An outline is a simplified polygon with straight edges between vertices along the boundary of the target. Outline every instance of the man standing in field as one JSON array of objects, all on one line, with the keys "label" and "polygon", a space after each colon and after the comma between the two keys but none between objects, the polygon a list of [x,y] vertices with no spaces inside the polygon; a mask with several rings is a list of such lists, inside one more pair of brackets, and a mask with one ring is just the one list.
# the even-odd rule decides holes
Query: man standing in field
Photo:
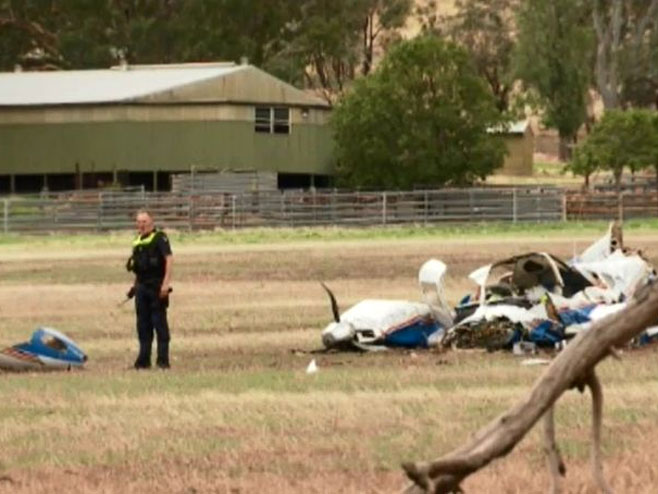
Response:
[{"label": "man standing in field", "polygon": [[156,365],[163,370],[169,368],[169,346],[170,336],[167,318],[173,257],[168,238],[164,232],[155,228],[153,217],[148,211],[139,210],[136,217],[137,236],[133,242],[132,254],[126,266],[128,270],[135,273],[135,281],[128,294],[128,298],[135,297],[135,302],[139,348],[139,354],[133,366],[137,369],[145,369],[151,367],[151,350],[155,331],[157,338],[157,354]]}]

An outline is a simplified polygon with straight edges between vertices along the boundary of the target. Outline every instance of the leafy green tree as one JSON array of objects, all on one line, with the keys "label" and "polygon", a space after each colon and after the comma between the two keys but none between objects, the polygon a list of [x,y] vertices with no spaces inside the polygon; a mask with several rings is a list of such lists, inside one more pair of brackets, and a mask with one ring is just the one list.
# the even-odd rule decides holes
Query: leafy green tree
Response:
[{"label": "leafy green tree", "polygon": [[592,146],[584,144],[576,147],[572,155],[571,161],[567,165],[565,169],[575,174],[584,177],[584,184],[585,188],[589,188],[590,184],[590,178],[592,174],[599,170],[599,165],[594,157]]},{"label": "leafy green tree", "polygon": [[578,130],[586,120],[586,94],[590,80],[590,59],[593,45],[591,31],[586,20],[589,13],[588,5],[582,0],[536,0],[523,2],[517,18],[519,30],[515,54],[516,72],[526,88],[531,91],[535,107],[543,111],[545,123],[549,126],[557,129],[560,137],[560,158],[565,160],[569,157],[571,144],[575,143]]},{"label": "leafy green tree", "polygon": [[[289,26],[299,17],[301,2],[297,0],[269,0],[265,3],[261,0],[188,0],[184,2],[177,2],[181,5],[177,20],[173,27],[178,41],[177,54],[179,61],[223,60],[238,61],[243,57],[247,57],[252,64],[266,68],[282,49],[291,36],[288,30]],[[276,64],[271,65],[285,76],[289,72],[287,64],[280,67]]]},{"label": "leafy green tree", "polygon": [[0,47],[0,62],[2,70],[13,70],[17,64],[29,68],[39,68],[54,69],[62,67],[64,62],[60,53],[57,26],[62,17],[61,10],[55,0],[0,0]]},{"label": "leafy green tree", "polygon": [[652,145],[651,144],[652,151],[650,159],[652,163],[653,168],[656,178],[656,192],[658,195],[658,113],[654,113],[652,119]]},{"label": "leafy green tree", "polygon": [[398,33],[411,12],[412,0],[301,0],[299,15],[288,23],[287,30],[291,38],[286,47],[280,52],[279,57],[289,60],[291,65],[301,72],[305,87],[319,90],[330,103],[360,74],[367,75],[372,69],[377,50],[398,39]]},{"label": "leafy green tree", "polygon": [[134,0],[107,0],[94,2],[87,0],[5,0],[0,5],[0,39],[10,48],[3,53],[3,69],[15,64],[20,64],[30,69],[61,69],[106,67],[124,57],[130,61],[170,62],[174,53],[174,35],[170,26],[179,10],[177,4],[171,1],[145,2]]},{"label": "leafy green tree", "polygon": [[280,52],[284,44],[289,19],[299,18],[299,0],[188,0],[184,2],[177,0],[0,0],[0,41],[4,49],[0,53],[1,68],[7,70],[19,64],[32,69],[105,67],[123,60],[132,63],[170,63],[196,61],[239,60],[244,56],[257,65],[264,66]]},{"label": "leafy green tree", "polygon": [[519,0],[457,0],[455,4],[457,10],[455,14],[445,19],[445,32],[449,37],[467,50],[471,55],[479,74],[486,80],[496,100],[498,108],[501,112],[510,109],[510,94],[513,87],[514,77],[512,70],[512,54],[515,43],[514,37],[515,25],[513,11],[519,8]]},{"label": "leafy green tree", "polygon": [[656,167],[658,163],[658,135],[655,112],[648,110],[610,110],[605,112],[602,118],[594,127],[591,133],[583,143],[578,147],[572,169],[576,173],[585,174],[597,169],[612,171],[618,190],[620,187],[623,170],[628,167],[632,172],[647,167]]},{"label": "leafy green tree", "polygon": [[656,186],[656,191],[658,195],[658,112],[653,111],[648,115],[651,125],[649,132],[651,138],[647,141],[645,149],[648,155],[647,157],[647,161],[650,167],[652,167],[655,174]]},{"label": "leafy green tree", "polygon": [[456,45],[433,36],[424,36],[394,46],[372,75],[357,80],[336,107],[332,119],[336,142],[339,175],[343,183],[353,186],[409,188],[418,185],[466,184],[477,178],[483,178],[502,164],[505,152],[504,143],[487,131],[503,124],[502,117],[486,84],[478,75],[467,53]]}]

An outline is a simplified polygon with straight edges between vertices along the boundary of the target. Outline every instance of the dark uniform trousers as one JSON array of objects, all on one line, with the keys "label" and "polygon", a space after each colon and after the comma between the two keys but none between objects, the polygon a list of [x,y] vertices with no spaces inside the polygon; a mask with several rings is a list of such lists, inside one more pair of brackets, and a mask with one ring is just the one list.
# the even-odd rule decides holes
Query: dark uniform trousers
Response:
[{"label": "dark uniform trousers", "polygon": [[157,336],[157,366],[169,366],[169,346],[170,336],[167,318],[168,297],[163,299],[159,295],[159,286],[155,286],[138,283],[135,297],[135,302],[137,322],[137,329],[139,344],[139,351],[136,366],[145,367],[150,366],[152,345],[154,337],[154,329]]}]

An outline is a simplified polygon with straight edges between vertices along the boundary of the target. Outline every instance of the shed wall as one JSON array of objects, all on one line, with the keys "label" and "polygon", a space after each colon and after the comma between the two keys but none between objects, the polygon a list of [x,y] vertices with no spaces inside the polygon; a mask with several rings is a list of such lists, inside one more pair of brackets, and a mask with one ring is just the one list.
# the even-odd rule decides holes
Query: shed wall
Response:
[{"label": "shed wall", "polygon": [[533,161],[534,145],[532,131],[528,131],[522,135],[505,135],[503,137],[508,153],[505,158],[504,166],[496,173],[500,175],[529,176],[533,174]]},{"label": "shed wall", "polygon": [[186,121],[106,121],[47,124],[0,124],[0,169],[2,174],[75,173],[77,165],[82,172],[110,172],[116,170],[147,171],[176,171],[187,170],[193,165],[218,168],[249,169],[294,173],[333,174],[332,143],[329,126],[297,123],[292,125],[290,134],[264,134],[254,132],[254,121],[208,120]]}]

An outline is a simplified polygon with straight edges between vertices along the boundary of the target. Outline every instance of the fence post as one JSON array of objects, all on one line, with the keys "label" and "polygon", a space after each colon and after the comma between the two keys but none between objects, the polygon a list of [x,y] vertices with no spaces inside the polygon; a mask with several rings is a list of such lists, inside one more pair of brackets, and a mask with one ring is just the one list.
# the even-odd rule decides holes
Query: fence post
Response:
[{"label": "fence post", "polygon": [[337,201],[337,190],[334,188],[332,192],[331,201],[331,223],[332,225],[336,225],[337,221],[336,222],[337,213],[336,215]]},{"label": "fence post", "polygon": [[513,223],[517,223],[517,206],[518,208],[517,201],[517,190],[515,186],[512,190],[512,203]]},{"label": "fence post", "polygon": [[387,218],[387,193],[384,191],[382,194],[382,224],[386,226]]},{"label": "fence post", "polygon": [[102,230],[103,222],[102,215],[103,217],[103,193],[99,191],[98,196],[97,221],[97,230],[100,231]]},{"label": "fence post", "polygon": [[235,230],[236,226],[236,195],[232,193],[231,200],[232,220],[232,230]]},{"label": "fence post", "polygon": [[469,221],[472,222],[475,211],[474,210],[474,204],[473,189],[469,188],[468,192],[469,202]]},{"label": "fence post", "polygon": [[10,204],[9,203],[10,199],[4,199],[3,204],[3,230],[5,234],[7,234],[9,230],[9,208]]},{"label": "fence post", "polygon": [[623,205],[624,199],[624,193],[623,191],[618,193],[618,220],[621,222],[625,221],[624,220],[624,203]]},{"label": "fence post", "polygon": [[424,226],[427,226],[428,216],[428,211],[429,207],[428,202],[428,192],[425,188],[424,193]]},{"label": "fence post", "polygon": [[568,206],[567,199],[567,194],[566,190],[562,190],[561,203],[562,201],[562,221],[565,222],[568,220],[567,211],[567,204]]},{"label": "fence post", "polygon": [[193,231],[193,222],[194,210],[193,212],[194,205],[194,201],[193,197],[194,197],[192,193],[191,192],[188,196],[188,231]]}]

